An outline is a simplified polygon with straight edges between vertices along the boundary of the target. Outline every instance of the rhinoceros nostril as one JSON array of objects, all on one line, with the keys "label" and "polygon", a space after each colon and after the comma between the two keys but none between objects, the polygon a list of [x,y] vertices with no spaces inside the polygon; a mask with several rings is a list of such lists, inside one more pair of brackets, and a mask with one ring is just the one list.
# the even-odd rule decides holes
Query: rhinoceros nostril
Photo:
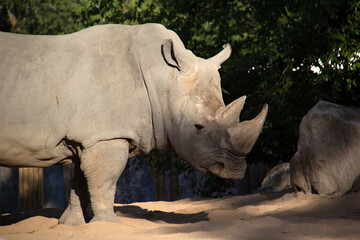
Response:
[{"label": "rhinoceros nostril", "polygon": [[195,124],[194,127],[198,130],[200,130],[204,128],[204,126],[200,124]]}]

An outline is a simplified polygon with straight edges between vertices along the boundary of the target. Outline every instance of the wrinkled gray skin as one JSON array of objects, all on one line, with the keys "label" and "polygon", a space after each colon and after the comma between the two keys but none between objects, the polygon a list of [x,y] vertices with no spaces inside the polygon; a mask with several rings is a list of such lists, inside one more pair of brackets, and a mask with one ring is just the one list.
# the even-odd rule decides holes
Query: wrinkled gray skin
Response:
[{"label": "wrinkled gray skin", "polygon": [[119,221],[113,211],[113,203],[116,182],[124,168],[128,158],[139,153],[146,154],[153,149],[161,149],[171,144],[180,156],[202,172],[225,178],[238,179],[243,177],[246,166],[245,155],[250,151],[260,132],[267,113],[267,104],[254,120],[238,123],[239,115],[246,97],[240,98],[225,107],[222,98],[219,72],[220,64],[230,56],[231,49],[228,44],[219,54],[209,59],[198,58],[186,49],[176,34],[156,24],[133,26],[107,25],[94,27],[72,34],[61,36],[35,36],[0,33],[0,165],[11,167],[47,167],[57,164],[75,163],[75,171],[69,205],[60,219],[60,223],[75,225],[85,223],[84,212],[90,201],[95,215],[91,221]]}]

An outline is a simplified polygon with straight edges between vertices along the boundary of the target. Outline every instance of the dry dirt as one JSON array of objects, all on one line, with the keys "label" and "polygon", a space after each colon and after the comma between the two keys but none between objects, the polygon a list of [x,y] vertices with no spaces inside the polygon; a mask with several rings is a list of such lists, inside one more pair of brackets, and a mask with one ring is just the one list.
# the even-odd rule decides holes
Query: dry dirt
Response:
[{"label": "dry dirt", "polygon": [[360,239],[360,193],[353,193],[334,199],[325,198],[315,195],[296,194],[288,191],[280,193],[260,193],[244,196],[238,196],[219,199],[205,199],[199,200],[187,199],[171,202],[150,202],[136,203],[124,205],[116,204],[115,211],[123,223],[96,222],[74,227],[65,225],[58,225],[58,219],[63,210],[59,209],[43,209],[16,215],[0,216],[0,239],[24,239],[29,240],[34,239],[38,240],[75,239],[79,240],[102,239],[153,239],[160,240],[167,239],[172,240],[195,239],[280,239]]}]

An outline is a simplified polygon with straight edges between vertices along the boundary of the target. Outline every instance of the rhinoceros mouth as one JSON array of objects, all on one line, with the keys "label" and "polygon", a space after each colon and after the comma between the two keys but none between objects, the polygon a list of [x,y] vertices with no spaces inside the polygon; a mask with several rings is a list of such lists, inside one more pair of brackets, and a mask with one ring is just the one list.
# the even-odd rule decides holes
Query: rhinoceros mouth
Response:
[{"label": "rhinoceros mouth", "polygon": [[216,164],[209,166],[209,168],[207,169],[210,174],[208,175],[213,175],[218,176],[222,175],[223,170],[224,172],[225,166],[223,163],[216,163]]},{"label": "rhinoceros mouth", "polygon": [[244,157],[240,158],[239,158],[232,160],[227,159],[223,161],[222,160],[218,160],[207,168],[207,175],[210,175],[222,178],[229,179],[242,179],[244,176],[246,168],[246,162]]}]

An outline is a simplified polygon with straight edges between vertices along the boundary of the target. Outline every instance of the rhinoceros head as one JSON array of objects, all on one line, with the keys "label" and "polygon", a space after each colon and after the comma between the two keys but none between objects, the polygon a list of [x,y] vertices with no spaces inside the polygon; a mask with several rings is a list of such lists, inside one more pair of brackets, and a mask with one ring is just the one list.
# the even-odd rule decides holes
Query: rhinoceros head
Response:
[{"label": "rhinoceros head", "polygon": [[229,44],[225,45],[223,50],[215,56],[209,59],[198,58],[190,51],[168,39],[163,44],[162,49],[164,58],[167,64],[175,68],[176,75],[168,88],[168,110],[169,116],[165,124],[169,139],[176,152],[185,160],[204,173],[230,179],[243,179],[246,168],[245,156],[250,152],[261,131],[267,114],[268,107],[266,103],[258,116],[249,121],[239,122],[239,116],[245,102],[245,96],[239,98],[226,106],[223,103],[219,71],[220,65],[231,55],[231,48]]}]

